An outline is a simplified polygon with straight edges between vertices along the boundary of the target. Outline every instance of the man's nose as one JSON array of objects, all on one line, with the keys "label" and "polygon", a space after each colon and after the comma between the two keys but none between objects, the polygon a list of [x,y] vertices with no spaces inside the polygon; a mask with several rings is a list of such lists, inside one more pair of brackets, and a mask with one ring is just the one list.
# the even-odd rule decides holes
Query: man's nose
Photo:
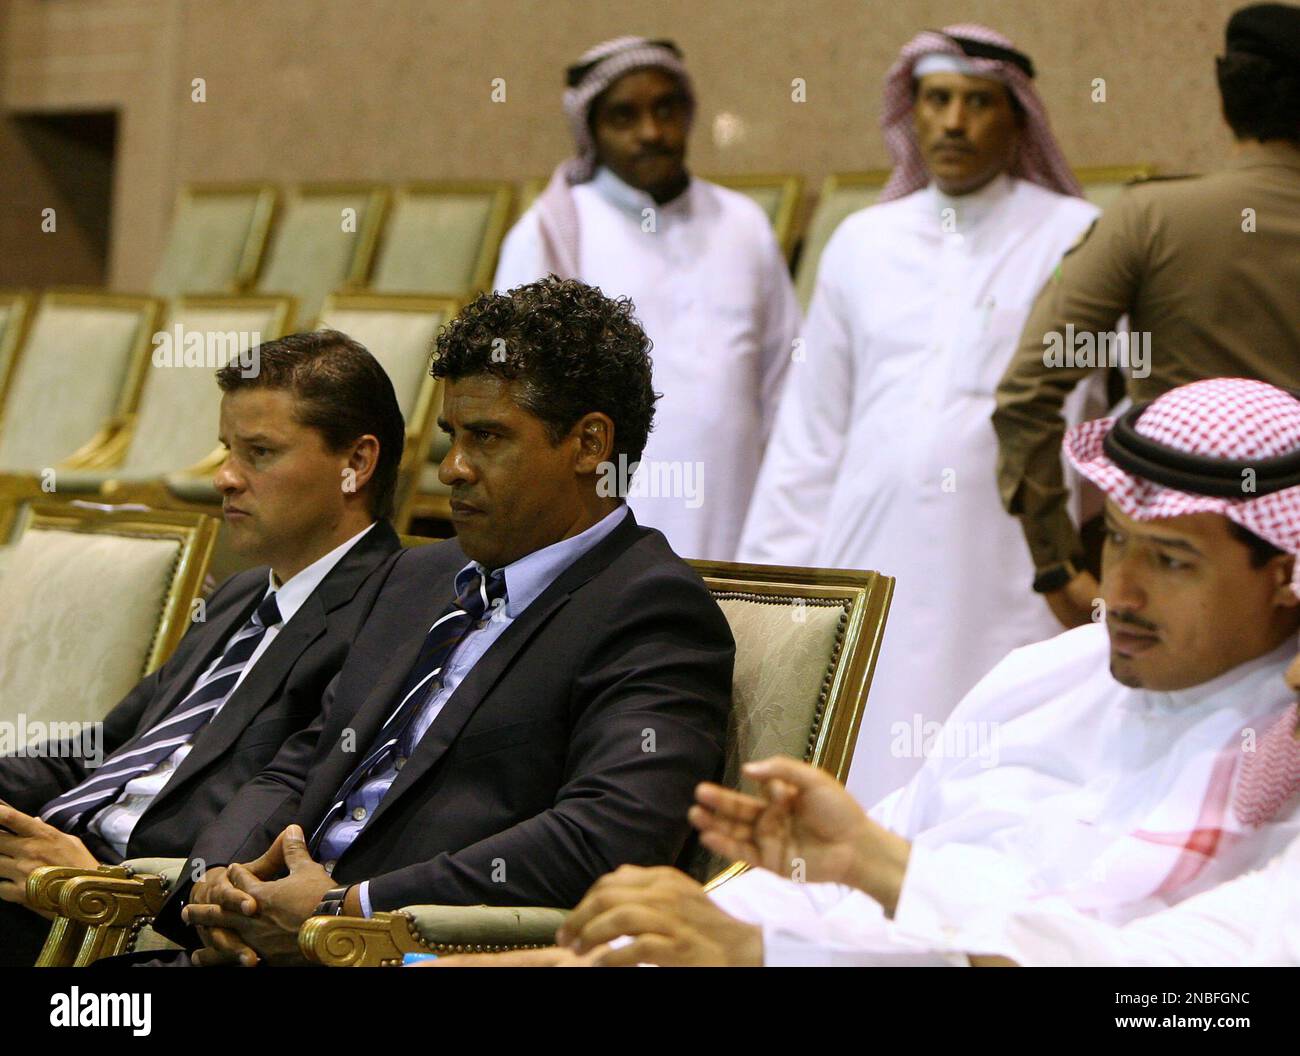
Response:
[{"label": "man's nose", "polygon": [[637,139],[644,144],[660,143],[663,139],[664,131],[662,124],[651,111],[642,115],[637,125]]},{"label": "man's nose", "polygon": [[1138,614],[1145,608],[1147,598],[1141,575],[1132,559],[1114,559],[1107,562],[1103,572],[1101,591],[1108,612]]},{"label": "man's nose", "polygon": [[439,465],[438,476],[440,481],[444,486],[451,487],[474,482],[474,475],[472,467],[464,456],[459,444],[455,441]]},{"label": "man's nose", "polygon": [[228,495],[242,490],[244,485],[242,476],[235,470],[231,457],[228,455],[216,470],[213,480],[214,487],[223,495]]}]

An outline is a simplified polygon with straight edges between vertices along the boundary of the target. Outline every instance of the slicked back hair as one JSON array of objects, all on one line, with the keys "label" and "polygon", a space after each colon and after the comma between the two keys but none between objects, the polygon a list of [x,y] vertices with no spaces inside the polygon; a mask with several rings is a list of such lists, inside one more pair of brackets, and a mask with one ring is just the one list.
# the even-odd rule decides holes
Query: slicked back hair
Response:
[{"label": "slicked back hair", "polygon": [[237,360],[217,371],[217,381],[223,393],[259,388],[285,390],[293,395],[297,422],[320,433],[329,451],[341,451],[363,435],[375,435],[380,445],[377,465],[368,485],[371,493],[370,512],[376,519],[392,518],[398,474],[405,436],[404,421],[391,380],[381,365],[365,347],[339,331],[325,329],[290,335],[258,346],[256,375],[245,377]]}]

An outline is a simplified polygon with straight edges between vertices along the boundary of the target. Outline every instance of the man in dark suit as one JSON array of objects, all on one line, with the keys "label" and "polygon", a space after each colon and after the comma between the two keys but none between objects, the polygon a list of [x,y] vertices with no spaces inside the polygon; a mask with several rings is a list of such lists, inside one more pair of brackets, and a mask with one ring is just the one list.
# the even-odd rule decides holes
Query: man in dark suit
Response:
[{"label": "man in dark suit", "polygon": [[194,855],[209,867],[201,883],[175,894],[154,926],[193,944],[175,916],[202,929],[206,945],[193,956],[198,964],[294,961],[299,924],[314,913],[368,914],[413,903],[574,905],[597,877],[622,863],[670,863],[681,856],[689,831],[685,818],[695,784],[720,772],[735,650],[727,622],[698,576],[672,552],[660,532],[637,525],[610,476],[639,459],[654,412],[649,344],[626,299],[614,301],[580,282],[551,278],[471,303],[439,337],[432,372],[445,380],[442,423],[453,439],[439,476],[451,489],[457,540],[405,552],[392,566],[371,615],[325,700],[319,729],[299,735],[196,842]]},{"label": "man in dark suit", "polygon": [[216,475],[230,544],[241,556],[269,566],[238,573],[214,592],[168,662],[143,680],[106,715],[103,730],[105,757],[99,766],[65,748],[0,758],[0,963],[32,964],[49,924],[24,907],[26,877],[36,868],[51,865],[93,867],[141,856],[187,856],[196,836],[295,733],[317,718],[324,689],[339,670],[399,543],[389,523],[405,427],[390,381],[374,357],[342,334],[324,332],[293,335],[258,347],[257,373],[246,377],[237,363],[221,370],[221,440],[230,453]]}]

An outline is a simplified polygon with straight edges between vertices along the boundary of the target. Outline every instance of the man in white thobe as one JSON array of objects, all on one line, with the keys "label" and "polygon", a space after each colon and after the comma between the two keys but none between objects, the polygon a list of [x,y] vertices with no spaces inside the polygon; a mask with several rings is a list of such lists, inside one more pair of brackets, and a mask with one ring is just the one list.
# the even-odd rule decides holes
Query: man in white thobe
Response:
[{"label": "man in white thobe", "polygon": [[[896,168],[878,203],[845,219],[821,256],[816,290],[742,538],[739,561],[877,569],[898,580],[848,783],[863,804],[873,804],[915,774],[935,733],[965,692],[1011,649],[1048,637],[1060,630],[1045,602],[1027,588],[1033,577],[1017,528],[1002,512],[995,484],[996,438],[990,423],[996,389],[1036,293],[1096,214],[1063,161],[1030,78],[1033,65],[1002,36],[979,26],[951,26],[909,42],[887,77],[882,123]],[[1070,412],[1077,421],[1092,391],[1077,393]]]},{"label": "man in white thobe", "polygon": [[695,882],[673,870],[619,870],[598,882],[561,931],[583,956],[621,933],[633,938],[603,957],[654,961],[656,940],[674,964],[705,951],[694,963],[863,964],[966,963],[949,950],[1003,954],[1009,947],[977,939],[1010,911],[1051,901],[1111,926],[1141,919],[1262,866],[1300,835],[1300,753],[1295,749],[1296,707],[1285,677],[1300,622],[1295,554],[1300,553],[1300,400],[1257,380],[1216,379],[1178,388],[1122,417],[1077,425],[1065,440],[1070,463],[1106,495],[1108,532],[1101,571],[1106,620],[1013,652],[970,692],[950,718],[937,751],[914,779],[867,814],[831,775],[786,758],[746,765],[745,775],[765,786],[763,799],[702,785],[691,817],[709,851],[761,865],[705,895]]},{"label": "man in white thobe", "polygon": [[544,193],[511,230],[503,245],[494,286],[502,290],[554,273],[598,286],[609,296],[630,296],[652,341],[658,426],[647,443],[638,474],[629,480],[633,467],[614,466],[610,477],[641,522],[663,530],[676,552],[688,557],[732,561],[799,327],[799,311],[786,265],[766,216],[749,197],[689,175],[685,167],[686,141],[695,105],[690,79],[672,42],[625,36],[590,49],[570,71],[565,103],[579,154],[559,167]]}]

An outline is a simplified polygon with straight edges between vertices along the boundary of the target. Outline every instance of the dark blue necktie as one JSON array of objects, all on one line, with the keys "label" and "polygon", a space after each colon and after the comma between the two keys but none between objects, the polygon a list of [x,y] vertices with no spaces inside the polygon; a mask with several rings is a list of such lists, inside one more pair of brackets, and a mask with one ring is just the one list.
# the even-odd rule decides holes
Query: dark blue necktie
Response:
[{"label": "dark blue necktie", "polygon": [[337,817],[354,789],[372,773],[380,770],[402,752],[409,754],[415,745],[408,743],[413,720],[433,692],[438,688],[443,667],[465,635],[485,615],[492,604],[506,596],[504,574],[500,569],[485,576],[476,569],[459,594],[433,624],[427,634],[416,662],[406,680],[396,706],[380,728],[373,746],[340,787],[331,806],[312,834],[309,845],[314,852],[327,828]]},{"label": "dark blue necktie", "polygon": [[273,592],[264,599],[247,623],[231,638],[219,660],[201,676],[191,691],[161,721],[114,752],[89,778],[47,803],[41,813],[42,820],[70,833],[81,818],[91,818],[98,809],[114,801],[132,778],[152,770],[200,732],[232,693],[242,673],[269,629],[282,621]]}]

